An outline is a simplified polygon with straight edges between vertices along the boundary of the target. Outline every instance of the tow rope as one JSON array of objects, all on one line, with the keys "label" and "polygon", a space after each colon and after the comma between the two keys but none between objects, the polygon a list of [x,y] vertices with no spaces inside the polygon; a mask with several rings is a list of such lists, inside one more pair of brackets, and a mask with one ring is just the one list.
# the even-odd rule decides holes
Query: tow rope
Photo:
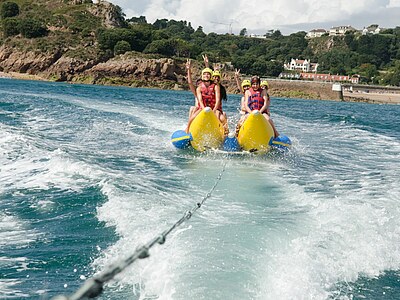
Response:
[{"label": "tow rope", "polygon": [[225,161],[221,170],[209,192],[203,197],[201,201],[196,203],[196,204],[192,209],[185,212],[184,215],[169,228],[144,245],[138,247],[132,255],[110,266],[97,275],[85,281],[82,287],[78,289],[75,293],[68,297],[63,295],[56,296],[53,300],[75,300],[95,298],[101,294],[104,288],[104,284],[113,279],[118,274],[124,270],[135,261],[138,259],[143,259],[150,256],[149,250],[156,244],[164,244],[168,235],[184,222],[190,219],[197,210],[205,203],[207,199],[211,197],[213,193],[220,181],[225,170],[227,162]]}]

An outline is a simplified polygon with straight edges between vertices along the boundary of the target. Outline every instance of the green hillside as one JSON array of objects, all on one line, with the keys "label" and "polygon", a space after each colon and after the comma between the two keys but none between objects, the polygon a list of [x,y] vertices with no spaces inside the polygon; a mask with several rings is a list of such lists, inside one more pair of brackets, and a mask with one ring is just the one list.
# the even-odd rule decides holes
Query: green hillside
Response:
[{"label": "green hillside", "polygon": [[299,32],[284,36],[278,30],[271,32],[266,30],[266,38],[252,38],[245,36],[247,30],[243,29],[240,35],[205,33],[201,27],[194,29],[190,22],[162,19],[149,24],[144,16],[127,20],[119,7],[105,1],[95,5],[89,0],[55,0],[51,1],[39,0],[20,0],[8,1],[0,0],[1,15],[0,46],[12,47],[21,51],[29,51],[37,53],[56,53],[83,61],[101,62],[128,51],[148,57],[163,57],[179,59],[191,58],[202,61],[202,54],[206,53],[212,62],[228,62],[243,73],[264,76],[278,76],[283,70],[283,64],[292,58],[307,59],[319,63],[318,72],[346,75],[360,74],[365,83],[400,85],[400,27],[384,30],[382,34],[366,35],[351,33],[340,37],[323,36],[319,38],[305,39],[306,32]]}]

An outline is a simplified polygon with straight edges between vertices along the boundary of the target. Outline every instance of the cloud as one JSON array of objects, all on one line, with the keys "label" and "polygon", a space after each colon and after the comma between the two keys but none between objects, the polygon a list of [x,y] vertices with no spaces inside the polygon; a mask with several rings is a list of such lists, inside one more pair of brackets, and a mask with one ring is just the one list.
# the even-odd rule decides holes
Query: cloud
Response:
[{"label": "cloud", "polygon": [[400,0],[390,0],[390,2],[388,6],[389,8],[392,7],[400,7]]},{"label": "cloud", "polygon": [[203,27],[205,32],[227,33],[231,28],[234,33],[238,33],[242,28],[246,28],[249,33],[256,33],[263,34],[272,29],[280,29],[284,34],[321,27],[328,29],[333,26],[344,25],[351,25],[357,29],[361,29],[371,24],[378,24],[383,27],[396,27],[400,13],[400,0],[339,0],[335,1],[329,0],[301,0],[297,1],[287,0],[254,0],[250,1],[238,0],[207,1],[191,0],[138,0],[134,1],[122,0],[111,0],[110,2],[120,6],[128,17],[145,15],[148,22],[152,23],[157,19],[167,18],[165,19],[184,20],[190,22],[195,29],[199,26]]}]

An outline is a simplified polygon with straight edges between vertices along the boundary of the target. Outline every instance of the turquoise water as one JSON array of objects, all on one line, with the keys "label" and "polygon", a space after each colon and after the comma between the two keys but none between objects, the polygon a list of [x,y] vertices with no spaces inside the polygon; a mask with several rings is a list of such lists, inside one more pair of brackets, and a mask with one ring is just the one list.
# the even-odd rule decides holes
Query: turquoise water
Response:
[{"label": "turquoise water", "polygon": [[[166,243],[152,248],[148,259],[137,261],[108,285],[99,299],[400,299],[400,106],[293,99],[272,98],[272,116],[279,131],[292,139],[294,147],[288,154],[263,157],[248,155],[230,157],[220,153],[199,154],[175,150],[170,143],[171,132],[185,127],[188,109],[194,100],[190,92],[77,85],[0,79],[0,299],[49,299],[60,294],[72,294],[87,279],[117,260],[131,255],[135,249],[168,228],[207,194],[226,163],[226,169],[212,196],[198,212],[169,236]],[[233,129],[237,114],[238,96],[230,96],[225,106]]]}]

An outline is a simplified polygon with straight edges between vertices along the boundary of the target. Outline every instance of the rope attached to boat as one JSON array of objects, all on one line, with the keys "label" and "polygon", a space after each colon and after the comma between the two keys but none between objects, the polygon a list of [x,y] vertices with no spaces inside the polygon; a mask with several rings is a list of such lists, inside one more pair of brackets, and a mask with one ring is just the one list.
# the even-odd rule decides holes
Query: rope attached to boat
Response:
[{"label": "rope attached to boat", "polygon": [[104,284],[113,279],[118,274],[124,270],[135,261],[138,259],[143,259],[150,256],[149,250],[156,244],[164,244],[168,235],[179,226],[187,220],[189,220],[198,209],[205,203],[207,199],[211,197],[213,193],[220,181],[225,170],[227,162],[225,160],[221,171],[217,177],[211,189],[192,209],[185,212],[184,215],[169,228],[143,246],[139,246],[132,255],[110,266],[105,270],[92,278],[88,279],[74,294],[68,297],[63,295],[57,296],[52,300],[74,300],[95,298],[101,294],[103,290]]}]

